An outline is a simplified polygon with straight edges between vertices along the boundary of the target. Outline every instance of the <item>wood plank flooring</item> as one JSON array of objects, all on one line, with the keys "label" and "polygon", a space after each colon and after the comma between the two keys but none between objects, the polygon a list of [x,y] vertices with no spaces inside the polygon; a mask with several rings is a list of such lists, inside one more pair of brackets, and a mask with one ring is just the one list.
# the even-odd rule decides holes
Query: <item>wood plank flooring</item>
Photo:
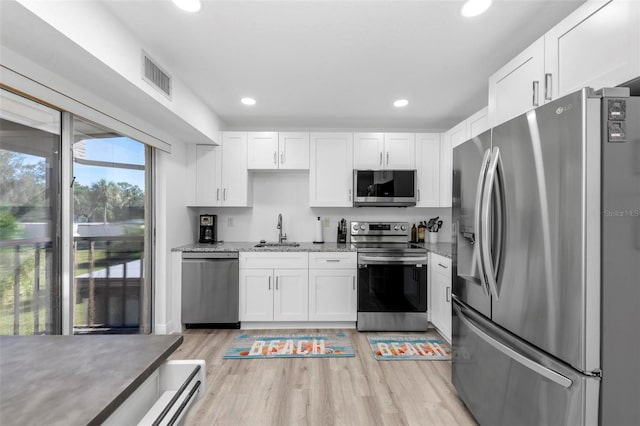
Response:
[{"label": "wood plank flooring", "polygon": [[[185,425],[366,425],[473,425],[477,424],[458,397],[450,381],[452,364],[448,361],[376,361],[371,354],[365,334],[354,330],[340,330],[350,335],[356,356],[350,358],[242,360],[226,360],[222,358],[227,347],[235,337],[245,331],[191,329],[184,332],[184,342],[171,359],[205,359],[207,366],[207,393],[189,412]],[[268,334],[289,333],[322,333],[323,330],[290,330],[269,330]],[[251,330],[257,334],[263,331]]]}]

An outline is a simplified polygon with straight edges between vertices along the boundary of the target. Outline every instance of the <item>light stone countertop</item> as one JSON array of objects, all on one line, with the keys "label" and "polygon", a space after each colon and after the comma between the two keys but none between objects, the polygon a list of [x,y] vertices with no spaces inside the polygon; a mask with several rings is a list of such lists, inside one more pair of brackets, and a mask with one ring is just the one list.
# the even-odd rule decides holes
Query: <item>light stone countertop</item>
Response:
[{"label": "light stone countertop", "polygon": [[[293,252],[299,251],[306,252],[356,252],[356,247],[351,244],[338,244],[334,242],[326,242],[321,244],[317,244],[309,242],[300,242],[298,247],[285,246],[273,247],[254,247],[259,242],[220,242],[212,244],[201,244],[197,243],[184,245],[179,247],[173,248],[172,251],[183,252]],[[441,243],[418,243],[428,251],[450,258],[452,257],[453,243]]]}]

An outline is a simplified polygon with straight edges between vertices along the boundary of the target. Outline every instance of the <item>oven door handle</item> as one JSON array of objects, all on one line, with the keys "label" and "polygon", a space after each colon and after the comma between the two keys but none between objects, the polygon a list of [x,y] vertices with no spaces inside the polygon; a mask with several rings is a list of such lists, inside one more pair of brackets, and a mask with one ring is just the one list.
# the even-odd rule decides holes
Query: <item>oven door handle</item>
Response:
[{"label": "oven door handle", "polygon": [[391,263],[414,264],[427,264],[427,256],[404,257],[394,256],[362,256],[362,255],[358,257],[358,264],[376,264]]}]

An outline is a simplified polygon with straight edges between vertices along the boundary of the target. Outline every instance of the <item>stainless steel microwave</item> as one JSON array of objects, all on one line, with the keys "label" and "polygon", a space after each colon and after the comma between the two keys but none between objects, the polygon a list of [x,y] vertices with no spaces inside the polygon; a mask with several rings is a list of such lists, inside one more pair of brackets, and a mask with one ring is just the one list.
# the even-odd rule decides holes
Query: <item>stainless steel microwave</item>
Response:
[{"label": "stainless steel microwave", "polygon": [[416,170],[354,170],[353,174],[354,194],[354,206],[371,206],[398,207],[415,206],[417,201],[416,192]]}]

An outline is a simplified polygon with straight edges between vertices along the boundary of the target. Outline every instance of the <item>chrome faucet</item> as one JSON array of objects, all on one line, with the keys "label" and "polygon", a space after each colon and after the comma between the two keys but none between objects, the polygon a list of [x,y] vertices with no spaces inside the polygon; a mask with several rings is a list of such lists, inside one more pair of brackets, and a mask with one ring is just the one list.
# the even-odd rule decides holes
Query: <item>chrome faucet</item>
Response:
[{"label": "chrome faucet", "polygon": [[283,241],[287,239],[287,238],[286,234],[283,234],[282,231],[282,214],[279,214],[278,217],[277,228],[279,231],[279,236],[278,234],[279,241],[278,239],[279,244],[282,244]]}]

